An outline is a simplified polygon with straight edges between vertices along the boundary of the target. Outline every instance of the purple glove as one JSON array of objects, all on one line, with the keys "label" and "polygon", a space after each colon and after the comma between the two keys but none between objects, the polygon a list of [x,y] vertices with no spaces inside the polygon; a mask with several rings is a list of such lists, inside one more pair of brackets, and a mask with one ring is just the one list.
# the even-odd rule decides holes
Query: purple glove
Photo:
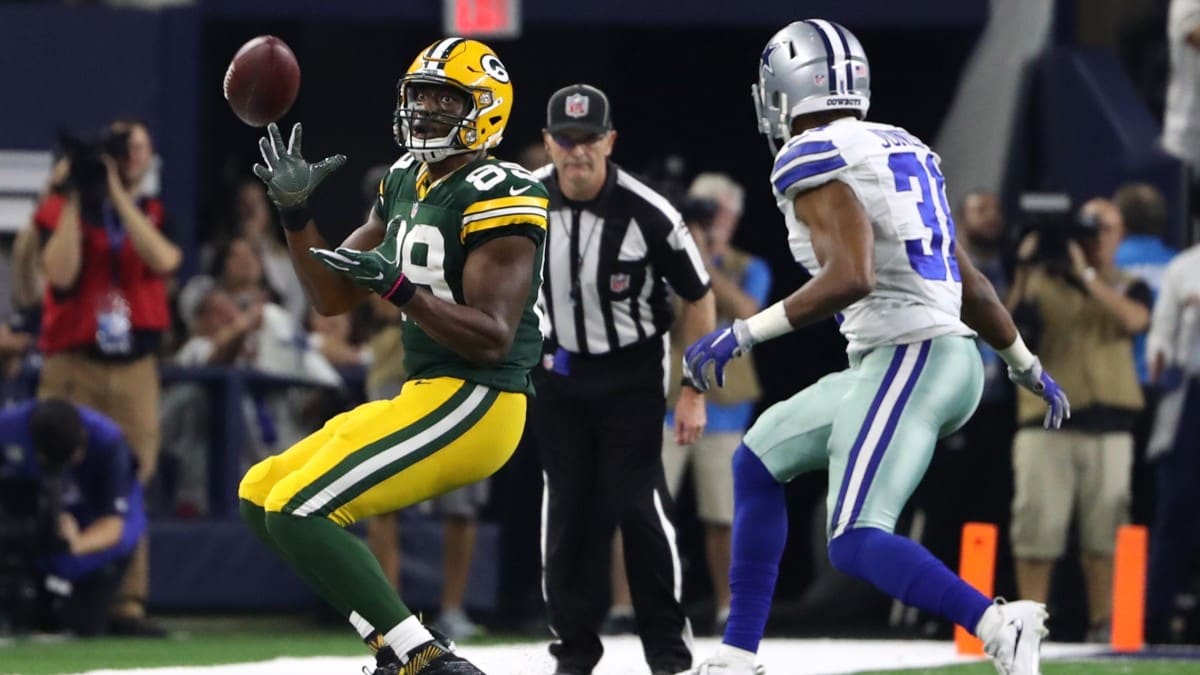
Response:
[{"label": "purple glove", "polygon": [[1042,397],[1046,401],[1048,408],[1044,421],[1044,427],[1048,429],[1059,429],[1063,421],[1070,418],[1070,404],[1066,393],[1058,384],[1042,367],[1036,356],[1029,368],[1018,371],[1009,366],[1008,373],[1011,381]]},{"label": "purple glove", "polygon": [[701,391],[707,391],[710,386],[706,372],[709,363],[713,365],[715,379],[717,386],[724,386],[724,369],[729,361],[749,351],[754,342],[744,321],[739,319],[729,327],[711,332],[687,348],[685,352],[683,365],[684,377],[688,379]]}]

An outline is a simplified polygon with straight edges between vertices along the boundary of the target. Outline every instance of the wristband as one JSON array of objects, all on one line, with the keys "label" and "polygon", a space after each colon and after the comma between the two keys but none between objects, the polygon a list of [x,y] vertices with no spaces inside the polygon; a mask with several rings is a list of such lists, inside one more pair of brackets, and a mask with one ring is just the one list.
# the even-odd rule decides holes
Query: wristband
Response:
[{"label": "wristband", "polygon": [[407,278],[407,276],[401,273],[391,288],[385,293],[381,294],[381,297],[398,307],[402,307],[413,298],[417,290],[417,286]]},{"label": "wristband", "polygon": [[305,202],[300,204],[286,209],[280,209],[281,223],[286,230],[293,232],[297,232],[303,230],[312,218],[312,214]]},{"label": "wristband", "polygon": [[[786,314],[783,301],[779,301],[766,309],[746,319],[745,323],[754,344],[760,343],[790,332],[794,330]],[[746,349],[753,345],[740,345]]]},{"label": "wristband", "polygon": [[686,376],[683,376],[680,381],[681,387],[686,387],[694,390],[698,393],[703,394],[703,390],[690,378]]},{"label": "wristband", "polygon": [[1012,368],[1017,371],[1023,371],[1032,366],[1036,358],[1030,351],[1023,341],[1022,337],[1018,334],[1014,342],[1007,347],[997,351],[998,355]]}]

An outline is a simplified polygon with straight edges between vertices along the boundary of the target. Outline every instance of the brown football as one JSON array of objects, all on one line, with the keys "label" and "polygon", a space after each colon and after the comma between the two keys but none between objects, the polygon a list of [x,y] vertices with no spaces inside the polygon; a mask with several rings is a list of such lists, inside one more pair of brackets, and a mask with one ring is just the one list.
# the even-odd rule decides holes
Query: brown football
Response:
[{"label": "brown football", "polygon": [[243,45],[233,57],[226,72],[223,85],[224,95],[237,117],[247,124],[256,127],[262,127],[283,117],[295,102],[300,84],[300,69],[295,55],[285,42],[273,35],[263,35],[254,38]]}]

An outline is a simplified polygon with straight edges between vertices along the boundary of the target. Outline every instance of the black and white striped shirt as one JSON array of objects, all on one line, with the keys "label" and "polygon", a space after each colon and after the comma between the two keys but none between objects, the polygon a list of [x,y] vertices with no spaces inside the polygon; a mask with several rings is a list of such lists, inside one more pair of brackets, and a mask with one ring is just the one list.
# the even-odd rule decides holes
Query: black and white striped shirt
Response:
[{"label": "black and white striped shirt", "polygon": [[605,185],[595,199],[588,202],[569,202],[562,193],[552,164],[536,171],[550,193],[549,214],[542,296],[557,346],[576,354],[601,355],[666,335],[674,321],[670,290],[690,302],[698,300],[708,292],[709,278],[698,250],[678,211],[661,195],[610,161]]}]

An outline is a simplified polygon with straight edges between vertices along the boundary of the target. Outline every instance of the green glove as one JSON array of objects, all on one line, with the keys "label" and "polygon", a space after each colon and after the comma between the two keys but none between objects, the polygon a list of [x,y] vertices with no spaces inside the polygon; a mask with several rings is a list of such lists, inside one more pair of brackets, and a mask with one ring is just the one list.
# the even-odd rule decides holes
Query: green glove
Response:
[{"label": "green glove", "polygon": [[272,122],[268,127],[268,137],[259,140],[259,145],[265,164],[254,164],[253,171],[267,186],[268,195],[281,211],[303,206],[311,194],[326,177],[345,163],[346,157],[340,154],[329,157],[315,164],[309,164],[301,155],[301,143],[302,131],[300,122],[294,125],[289,142],[285,149],[278,126]]},{"label": "green glove", "polygon": [[347,276],[356,284],[365,287],[398,306],[404,306],[415,294],[417,286],[401,272],[398,262],[399,238],[399,220],[388,226],[382,243],[374,249],[362,251],[342,246],[332,250],[321,248],[310,248],[310,253],[326,266]]}]

